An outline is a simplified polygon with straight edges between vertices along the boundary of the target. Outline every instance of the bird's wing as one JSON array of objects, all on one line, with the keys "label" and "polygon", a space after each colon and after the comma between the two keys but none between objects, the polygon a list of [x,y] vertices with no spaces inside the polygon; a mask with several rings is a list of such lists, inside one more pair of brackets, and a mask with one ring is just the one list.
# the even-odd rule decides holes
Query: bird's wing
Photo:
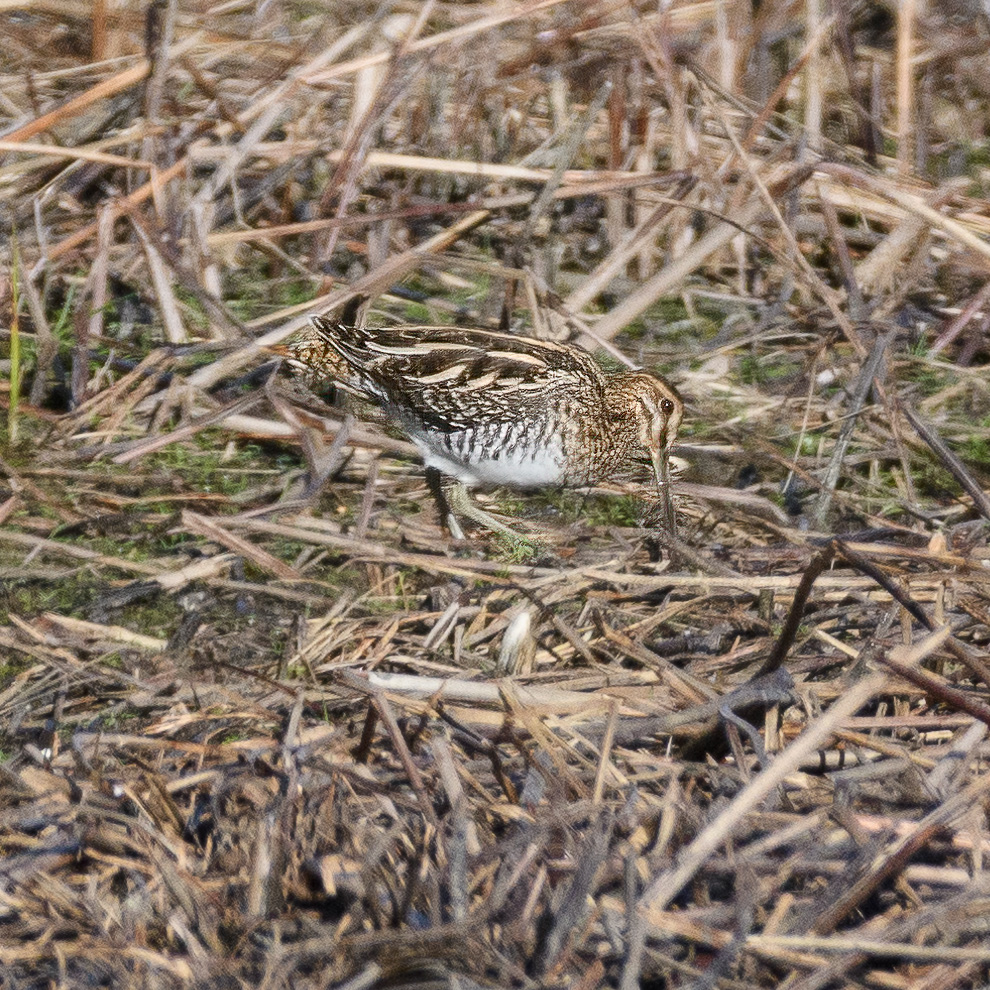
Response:
[{"label": "bird's wing", "polygon": [[533,407],[545,407],[550,397],[602,389],[605,375],[589,353],[572,346],[508,333],[452,327],[406,326],[379,329],[335,327],[319,317],[312,322],[321,341],[335,352],[351,370],[349,379],[336,367],[330,375],[375,399],[442,428],[457,429],[472,425],[480,418],[513,421]]}]

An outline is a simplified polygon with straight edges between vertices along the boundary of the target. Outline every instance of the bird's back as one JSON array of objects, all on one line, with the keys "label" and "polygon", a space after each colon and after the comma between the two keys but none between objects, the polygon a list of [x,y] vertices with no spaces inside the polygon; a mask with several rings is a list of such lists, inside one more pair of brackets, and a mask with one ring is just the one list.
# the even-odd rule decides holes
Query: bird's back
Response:
[{"label": "bird's back", "polygon": [[[421,415],[433,425],[459,428],[484,422],[501,422],[540,414],[557,402],[580,397],[584,393],[600,394],[605,380],[601,370],[588,353],[550,341],[485,330],[450,327],[404,326],[379,329],[338,327],[319,317],[313,320],[314,341],[305,337],[306,346],[312,351],[320,344],[331,353],[316,363],[328,369],[327,377],[378,402]],[[303,361],[312,369],[314,361],[311,353]]]}]

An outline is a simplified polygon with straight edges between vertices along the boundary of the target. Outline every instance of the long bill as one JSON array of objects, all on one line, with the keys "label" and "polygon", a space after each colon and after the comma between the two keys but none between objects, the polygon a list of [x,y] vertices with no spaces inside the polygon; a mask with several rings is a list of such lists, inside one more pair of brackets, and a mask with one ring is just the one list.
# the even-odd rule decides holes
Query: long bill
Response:
[{"label": "long bill", "polygon": [[661,503],[661,512],[660,519],[661,523],[671,535],[676,535],[676,513],[671,488],[669,457],[669,447],[665,445],[651,452],[651,459]]}]

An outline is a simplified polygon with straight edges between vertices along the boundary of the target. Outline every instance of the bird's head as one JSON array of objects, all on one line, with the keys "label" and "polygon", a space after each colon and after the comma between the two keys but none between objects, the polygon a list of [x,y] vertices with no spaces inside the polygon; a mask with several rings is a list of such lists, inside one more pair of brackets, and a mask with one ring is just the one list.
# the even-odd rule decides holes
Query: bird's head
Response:
[{"label": "bird's head", "polygon": [[646,373],[635,372],[621,375],[621,384],[617,391],[636,428],[636,440],[649,456],[654,472],[662,504],[662,517],[670,530],[674,528],[674,511],[670,488],[669,456],[683,416],[683,402],[674,389],[664,381]]}]

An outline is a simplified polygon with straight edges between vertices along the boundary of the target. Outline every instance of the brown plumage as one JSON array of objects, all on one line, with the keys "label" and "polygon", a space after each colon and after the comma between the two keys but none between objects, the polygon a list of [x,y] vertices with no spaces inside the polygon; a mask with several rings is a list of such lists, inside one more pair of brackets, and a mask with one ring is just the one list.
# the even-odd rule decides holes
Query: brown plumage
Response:
[{"label": "brown plumage", "polygon": [[[379,404],[402,425],[423,454],[429,480],[451,533],[461,535],[451,508],[492,528],[512,532],[471,503],[464,489],[479,485],[505,485],[522,488],[555,485],[589,485],[612,476],[624,462],[644,453],[651,459],[663,505],[665,525],[673,529],[674,514],[670,491],[668,459],[684,409],[675,391],[665,381],[643,372],[605,373],[587,352],[572,345],[480,329],[410,326],[377,329],[340,327],[317,316],[311,326],[270,350],[283,356],[311,387],[331,382]],[[440,475],[454,482],[441,490]]]}]

